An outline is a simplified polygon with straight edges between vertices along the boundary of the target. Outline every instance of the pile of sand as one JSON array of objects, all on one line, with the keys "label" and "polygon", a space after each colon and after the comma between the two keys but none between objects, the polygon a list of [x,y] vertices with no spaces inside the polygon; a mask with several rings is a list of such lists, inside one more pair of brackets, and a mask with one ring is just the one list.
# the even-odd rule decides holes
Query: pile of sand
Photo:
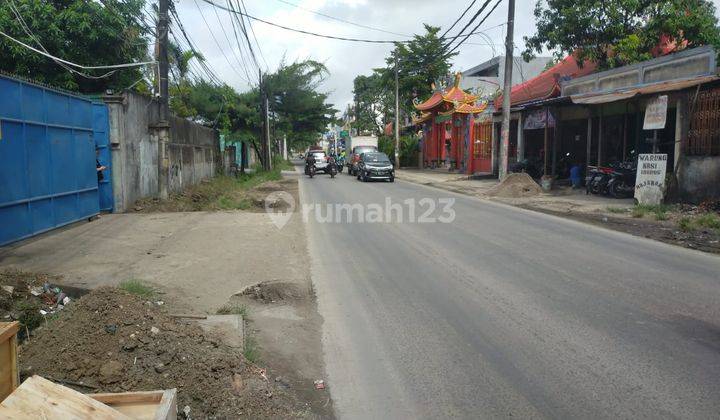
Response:
[{"label": "pile of sand", "polygon": [[530,197],[538,195],[542,192],[541,187],[526,173],[509,173],[502,182],[488,190],[486,194],[493,197],[502,197],[515,198]]}]

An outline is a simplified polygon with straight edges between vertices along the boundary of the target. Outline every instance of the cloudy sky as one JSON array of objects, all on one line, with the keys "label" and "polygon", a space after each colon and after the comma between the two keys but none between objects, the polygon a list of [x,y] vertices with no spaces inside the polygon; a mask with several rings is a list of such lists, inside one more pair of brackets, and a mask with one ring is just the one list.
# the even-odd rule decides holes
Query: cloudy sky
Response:
[{"label": "cloudy sky", "polygon": [[[445,28],[451,25],[468,5],[469,0],[244,0],[249,14],[277,24],[318,33],[346,37],[379,40],[403,40],[415,33],[423,33],[423,22]],[[253,22],[254,27],[265,61],[259,58],[261,65],[274,71],[284,56],[289,61],[311,58],[325,63],[331,73],[322,87],[330,96],[330,100],[340,110],[352,100],[352,81],[357,74],[369,74],[372,68],[382,66],[385,58],[392,48],[392,44],[371,44],[341,41],[310,36],[273,27],[260,22]],[[228,43],[227,38],[235,41],[229,13],[214,8],[201,0],[175,0],[178,12],[187,32],[204,54],[209,64],[222,80],[239,90],[248,89],[247,77],[241,66],[243,56],[248,56],[246,51],[240,51],[234,42]],[[505,22],[507,17],[507,1],[503,2],[481,27],[493,42],[479,35],[472,36],[459,50],[460,54],[454,60],[454,70],[464,70],[504,53]],[[516,56],[523,46],[522,37],[533,33],[534,25],[533,6],[536,0],[516,0],[515,32]],[[360,27],[311,13],[318,12],[338,19],[388,31],[395,34]],[[454,33],[470,18],[470,14],[450,33]],[[483,1],[477,1],[472,10],[476,10]],[[225,0],[213,0],[220,4],[226,4]]]}]

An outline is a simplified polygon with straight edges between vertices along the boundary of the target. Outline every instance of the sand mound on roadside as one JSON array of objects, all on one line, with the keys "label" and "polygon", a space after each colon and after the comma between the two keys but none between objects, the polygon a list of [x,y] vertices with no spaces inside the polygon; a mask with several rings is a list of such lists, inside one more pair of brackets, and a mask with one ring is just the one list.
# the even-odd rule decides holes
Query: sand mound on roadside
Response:
[{"label": "sand mound on roadside", "polygon": [[510,173],[497,185],[487,191],[487,196],[499,197],[518,198],[535,196],[541,193],[542,191],[541,187],[526,173]]}]

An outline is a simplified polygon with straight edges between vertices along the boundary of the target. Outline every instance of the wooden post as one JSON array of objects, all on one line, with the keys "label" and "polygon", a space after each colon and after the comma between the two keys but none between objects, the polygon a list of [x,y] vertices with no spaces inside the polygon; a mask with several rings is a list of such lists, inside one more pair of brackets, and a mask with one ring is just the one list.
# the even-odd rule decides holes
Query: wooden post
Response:
[{"label": "wooden post", "polygon": [[517,125],[518,129],[517,134],[517,148],[516,159],[518,162],[524,159],[524,139],[523,118],[523,114],[520,110],[518,117],[518,121]]},{"label": "wooden post", "polygon": [[19,383],[17,352],[17,333],[19,329],[19,322],[15,321],[11,322],[0,322],[0,402],[13,392],[18,387]]},{"label": "wooden post", "polygon": [[586,168],[590,166],[591,147],[592,131],[592,111],[589,107],[588,110],[587,130],[586,141]]},{"label": "wooden post", "polygon": [[627,154],[627,136],[628,114],[628,104],[629,103],[625,102],[625,111],[623,121],[623,144],[622,157],[623,163],[627,158],[626,154]]}]

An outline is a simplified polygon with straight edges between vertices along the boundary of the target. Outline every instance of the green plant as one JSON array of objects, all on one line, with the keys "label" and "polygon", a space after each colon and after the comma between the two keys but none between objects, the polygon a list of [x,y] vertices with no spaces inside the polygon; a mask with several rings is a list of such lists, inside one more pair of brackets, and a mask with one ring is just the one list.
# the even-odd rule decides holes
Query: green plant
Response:
[{"label": "green plant", "polygon": [[218,309],[216,313],[219,315],[226,315],[231,314],[240,315],[244,318],[247,318],[248,314],[248,310],[246,306],[247,305],[230,303],[225,305]]},{"label": "green plant", "polygon": [[694,222],[696,226],[701,227],[713,229],[720,229],[720,217],[716,214],[712,213],[708,213],[702,215],[695,218]]},{"label": "green plant", "polygon": [[614,207],[607,207],[607,211],[611,213],[626,213],[627,211],[627,209],[626,208]]},{"label": "green plant", "polygon": [[686,232],[692,230],[692,220],[688,217],[683,217],[678,221],[678,225],[681,230]]},{"label": "green plant", "polygon": [[15,305],[15,309],[20,312],[18,320],[22,326],[27,327],[30,331],[40,326],[43,320],[43,317],[40,313],[40,306],[32,301],[20,301]]},{"label": "green plant", "polygon": [[243,351],[243,355],[248,362],[252,363],[256,363],[260,361],[260,349],[255,338],[251,336],[247,336],[245,339]]},{"label": "green plant", "polygon": [[656,220],[661,221],[668,220],[668,216],[666,212],[658,211],[654,212]]},{"label": "green plant", "polygon": [[129,293],[134,294],[143,298],[150,298],[155,294],[155,290],[151,287],[145,284],[141,281],[136,279],[130,279],[120,283],[119,288]]},{"label": "green plant", "polygon": [[643,208],[639,206],[635,206],[637,207],[633,208],[631,213],[632,217],[636,218],[640,218],[644,217],[647,211]]}]

